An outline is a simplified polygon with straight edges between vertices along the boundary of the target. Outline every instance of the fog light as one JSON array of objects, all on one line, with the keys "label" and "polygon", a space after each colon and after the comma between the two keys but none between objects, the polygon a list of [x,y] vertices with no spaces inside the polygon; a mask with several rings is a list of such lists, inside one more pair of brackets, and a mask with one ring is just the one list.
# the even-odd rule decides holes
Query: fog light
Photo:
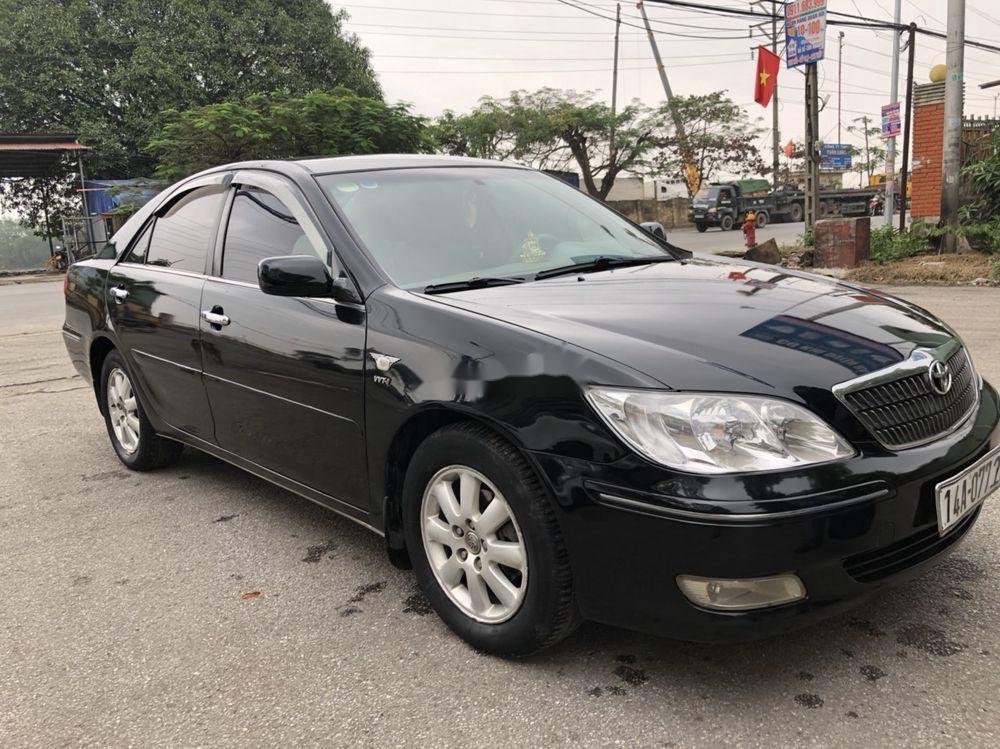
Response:
[{"label": "fog light", "polygon": [[684,595],[693,603],[704,608],[733,611],[746,610],[769,607],[785,604],[805,598],[806,592],[804,585],[795,574],[787,573],[779,575],[759,578],[731,579],[708,578],[688,575],[677,576],[677,584]]}]

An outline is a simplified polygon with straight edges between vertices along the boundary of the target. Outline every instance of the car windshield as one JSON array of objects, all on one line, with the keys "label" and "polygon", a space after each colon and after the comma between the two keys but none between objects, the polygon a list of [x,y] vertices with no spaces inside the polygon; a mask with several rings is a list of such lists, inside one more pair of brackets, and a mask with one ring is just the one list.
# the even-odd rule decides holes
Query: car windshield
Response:
[{"label": "car windshield", "polygon": [[695,195],[695,200],[704,201],[713,200],[717,198],[719,193],[719,187],[702,187]]},{"label": "car windshield", "polygon": [[325,175],[318,177],[321,186],[340,209],[377,262],[398,286],[410,289],[474,278],[501,277],[530,278],[542,270],[590,262],[599,257],[616,258],[663,257],[668,251],[618,214],[565,183],[536,171],[497,167],[428,167]]}]

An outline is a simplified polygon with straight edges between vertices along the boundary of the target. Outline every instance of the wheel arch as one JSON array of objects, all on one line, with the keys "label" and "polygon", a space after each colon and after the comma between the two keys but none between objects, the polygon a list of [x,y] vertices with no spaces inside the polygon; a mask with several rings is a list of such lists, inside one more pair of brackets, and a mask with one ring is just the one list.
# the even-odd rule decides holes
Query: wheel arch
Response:
[{"label": "wheel arch", "polygon": [[100,392],[100,386],[101,374],[104,362],[109,353],[117,349],[111,339],[105,336],[96,336],[91,342],[88,354],[88,359],[94,393],[99,405],[103,413],[103,403]]},{"label": "wheel arch", "polygon": [[423,409],[409,417],[397,430],[392,439],[386,455],[383,470],[382,523],[390,559],[396,567],[410,568],[402,526],[402,491],[406,472],[418,447],[426,438],[444,427],[461,423],[471,423],[483,427],[512,446],[536,473],[548,493],[548,486],[537,466],[514,433],[500,425],[479,415],[443,405],[438,405]]}]

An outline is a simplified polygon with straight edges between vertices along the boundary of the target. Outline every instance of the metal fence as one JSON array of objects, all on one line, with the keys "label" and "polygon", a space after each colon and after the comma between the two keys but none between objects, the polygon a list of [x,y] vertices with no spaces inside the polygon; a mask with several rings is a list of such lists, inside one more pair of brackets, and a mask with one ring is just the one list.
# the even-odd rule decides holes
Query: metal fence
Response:
[{"label": "metal fence", "polygon": [[71,216],[63,217],[62,224],[63,245],[67,253],[67,262],[70,263],[93,256],[105,245],[109,237],[109,228],[105,219],[98,217]]},{"label": "metal fence", "polygon": [[965,165],[979,161],[994,155],[1000,145],[1000,119],[989,117],[972,117],[963,120],[962,131],[962,164]]}]

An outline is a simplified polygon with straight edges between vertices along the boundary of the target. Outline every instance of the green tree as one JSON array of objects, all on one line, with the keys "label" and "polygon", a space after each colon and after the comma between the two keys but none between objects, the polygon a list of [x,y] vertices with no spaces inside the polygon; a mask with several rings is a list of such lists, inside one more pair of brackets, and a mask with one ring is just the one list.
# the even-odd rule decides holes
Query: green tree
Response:
[{"label": "green tree", "polygon": [[865,187],[865,175],[870,179],[877,170],[883,167],[886,156],[886,150],[880,145],[881,127],[872,125],[873,120],[870,116],[864,115],[853,120],[851,125],[846,128],[848,132],[863,138],[863,148],[851,147],[852,156],[857,156],[853,163],[853,170],[859,172],[859,186]]},{"label": "green tree", "polygon": [[40,268],[50,257],[50,250],[47,242],[34,235],[30,230],[14,219],[2,218],[0,222],[0,270],[24,270]]},{"label": "green tree", "polygon": [[499,160],[515,159],[518,148],[514,124],[505,102],[489,97],[483,97],[475,109],[468,113],[458,115],[448,109],[431,125],[431,134],[440,150],[448,154]]},{"label": "green tree", "polygon": [[[71,131],[92,148],[86,161],[89,174],[105,177],[130,177],[148,174],[153,166],[152,155],[142,148],[162,126],[161,111],[183,109],[273,91],[299,95],[317,89],[345,87],[363,96],[381,98],[381,91],[370,66],[369,53],[354,36],[343,31],[344,10],[334,11],[322,0],[3,0],[0,7],[0,131]],[[1,194],[13,207],[29,200],[22,195],[31,183],[4,183]],[[53,205],[56,216],[66,204]]]},{"label": "green tree", "polygon": [[[657,138],[653,164],[657,174],[672,177],[687,184],[691,196],[721,170],[742,177],[769,174],[770,169],[761,156],[759,144],[763,130],[758,121],[752,121],[744,110],[721,92],[714,92],[706,95],[675,96],[670,104],[664,103],[658,112],[660,121],[665,123],[665,129]],[[671,109],[684,124],[685,135],[694,163],[696,178],[691,185],[686,179],[676,131],[672,126]]]},{"label": "green tree", "polygon": [[[613,117],[609,106],[595,100],[593,94],[544,88],[534,92],[514,91],[505,99],[483,98],[475,109],[461,116],[447,111],[435,124],[433,131],[441,149],[447,153],[497,159],[511,159],[542,169],[578,171],[588,193],[602,199],[607,197],[617,176],[624,171],[637,175],[645,174],[649,166],[647,159],[659,121],[638,102],[631,103]],[[611,134],[614,130],[616,147],[612,148]]]},{"label": "green tree", "polygon": [[413,115],[406,104],[389,105],[381,100],[360,96],[346,89],[330,92],[314,91],[301,96],[283,94],[255,95],[242,102],[228,101],[181,111],[171,110],[164,113],[164,126],[147,148],[158,160],[157,175],[166,179],[174,179],[214,165],[238,160],[403,152],[431,152],[435,146],[423,118]]}]

